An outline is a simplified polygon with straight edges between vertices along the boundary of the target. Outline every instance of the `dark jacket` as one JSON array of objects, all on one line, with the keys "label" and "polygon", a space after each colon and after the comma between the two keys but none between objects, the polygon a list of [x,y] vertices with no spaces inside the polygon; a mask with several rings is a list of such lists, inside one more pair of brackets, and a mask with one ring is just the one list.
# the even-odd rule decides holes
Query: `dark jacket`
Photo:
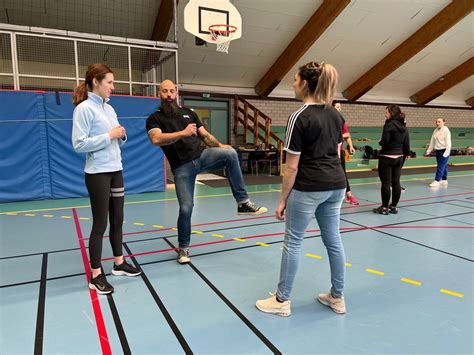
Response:
[{"label": "dark jacket", "polygon": [[410,151],[408,130],[403,123],[396,119],[390,119],[385,122],[383,129],[382,136],[379,145],[382,147],[378,155],[401,155],[408,156]]}]

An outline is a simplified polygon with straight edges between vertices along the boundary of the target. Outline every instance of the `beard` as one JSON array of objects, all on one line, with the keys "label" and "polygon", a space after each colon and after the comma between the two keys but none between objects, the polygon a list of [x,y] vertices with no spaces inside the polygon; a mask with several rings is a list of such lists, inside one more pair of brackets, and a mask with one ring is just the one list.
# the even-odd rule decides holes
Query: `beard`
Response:
[{"label": "beard", "polygon": [[168,116],[173,116],[177,114],[180,109],[180,107],[177,103],[176,100],[169,101],[165,100],[162,100],[161,103],[161,108],[165,115]]}]

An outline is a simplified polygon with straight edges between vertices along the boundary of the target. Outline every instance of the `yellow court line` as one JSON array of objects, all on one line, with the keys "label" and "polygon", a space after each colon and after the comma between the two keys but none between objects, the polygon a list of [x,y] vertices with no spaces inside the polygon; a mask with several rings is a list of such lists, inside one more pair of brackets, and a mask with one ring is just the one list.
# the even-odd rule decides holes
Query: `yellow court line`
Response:
[{"label": "yellow court line", "polygon": [[[19,213],[53,211],[68,210],[73,208],[77,209],[86,208],[90,208],[90,205],[80,205],[78,206],[74,206],[54,208],[48,208],[27,210],[15,211],[0,212],[0,215],[4,214],[9,215],[15,215]],[[176,201],[178,198],[165,198],[167,199],[145,200],[125,202],[125,205],[139,204],[160,202],[171,201]],[[231,192],[224,194],[220,194],[199,196],[195,196],[195,198],[207,198],[228,196],[232,196]],[[413,181],[432,180],[432,176],[427,178],[401,179],[401,182]],[[262,191],[248,192],[248,194],[272,193],[281,192],[277,190],[266,190]],[[355,183],[350,185],[358,186],[367,185],[375,185],[380,184],[379,180],[374,182],[360,183]],[[449,179],[453,179],[459,177],[474,176],[474,174],[463,174],[461,175],[450,175]]]},{"label": "yellow court line", "polygon": [[317,259],[322,259],[322,256],[317,255],[315,254],[307,253],[306,256]]},{"label": "yellow court line", "polygon": [[413,280],[406,278],[401,278],[400,281],[404,282],[418,286],[421,286],[422,284],[421,282]]},{"label": "yellow court line", "polygon": [[161,225],[152,225],[152,227],[156,228],[160,228],[161,229],[165,227]]},{"label": "yellow court line", "polygon": [[455,292],[445,289],[440,289],[440,292],[453,296],[461,298],[464,298],[464,295],[459,293]]},{"label": "yellow court line", "polygon": [[171,230],[176,231],[177,231],[177,228],[176,227],[172,227]]},{"label": "yellow court line", "polygon": [[28,217],[36,216],[36,214],[29,213],[25,213],[24,216],[30,216]]},{"label": "yellow court line", "polygon": [[70,219],[73,217],[71,216],[61,216],[61,218],[66,219]]},{"label": "yellow court line", "polygon": [[256,245],[265,246],[263,247],[267,247],[270,245],[262,242],[256,242]]},{"label": "yellow court line", "polygon": [[384,272],[373,269],[367,268],[366,271],[370,273],[372,273],[378,275],[384,275]]},{"label": "yellow court line", "polygon": [[345,266],[348,267],[352,267],[352,264],[351,263],[347,263],[346,261]]},{"label": "yellow court line", "polygon": [[234,238],[232,239],[240,242],[245,242],[246,240],[247,239],[238,238]]},{"label": "yellow court line", "polygon": [[48,218],[53,218],[54,216],[55,215],[51,215],[47,214],[48,215],[43,215],[43,217]]},{"label": "yellow court line", "polygon": [[79,217],[80,220],[90,220],[90,218],[88,217]]},{"label": "yellow court line", "polygon": [[218,234],[212,234],[213,237],[222,238],[224,238],[224,235]]},{"label": "yellow court line", "polygon": [[145,224],[143,223],[138,222],[134,222],[133,225],[140,226],[145,226]]},{"label": "yellow court line", "polygon": [[[79,205],[77,206],[73,206],[53,208],[48,208],[28,210],[0,212],[0,215],[4,214],[11,215],[15,215],[18,213],[39,212],[50,211],[56,211],[73,209],[90,208],[90,205]],[[150,203],[172,201],[177,201],[177,198],[163,198],[165,199],[145,200],[133,201],[125,202],[125,205],[141,204]],[[199,196],[195,196],[194,199],[203,198],[208,198],[228,196],[233,196],[232,193],[227,193],[223,194],[205,195]],[[261,191],[247,192],[249,194],[274,193],[278,191],[270,190]]]},{"label": "yellow court line", "polygon": [[203,234],[203,232],[202,231],[192,230],[191,233],[196,234]]}]

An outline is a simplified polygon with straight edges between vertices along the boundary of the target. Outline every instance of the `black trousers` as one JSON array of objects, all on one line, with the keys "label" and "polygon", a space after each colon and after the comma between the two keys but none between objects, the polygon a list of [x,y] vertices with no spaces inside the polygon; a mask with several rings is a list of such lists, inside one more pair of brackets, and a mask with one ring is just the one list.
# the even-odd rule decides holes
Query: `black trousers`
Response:
[{"label": "black trousers", "polygon": [[379,157],[378,172],[380,180],[382,184],[381,191],[382,202],[382,206],[388,208],[390,201],[390,196],[392,199],[391,206],[397,206],[401,195],[401,187],[400,183],[401,171],[404,161],[403,157],[396,158],[392,158],[381,156]]},{"label": "black trousers", "polygon": [[85,174],[85,181],[87,189],[89,193],[93,219],[93,224],[89,241],[89,251],[91,267],[95,269],[101,267],[102,247],[103,236],[106,230],[108,216],[110,221],[109,239],[112,247],[113,254],[115,257],[123,255],[122,248],[122,238],[123,240],[122,230],[124,215],[124,187],[122,171],[116,171],[118,172],[91,174]]},{"label": "black trousers", "polygon": [[348,179],[346,171],[345,156],[345,151],[346,150],[342,149],[340,155],[341,153],[340,157],[341,163],[345,174],[346,180],[346,193],[350,191],[352,191],[351,190]]}]

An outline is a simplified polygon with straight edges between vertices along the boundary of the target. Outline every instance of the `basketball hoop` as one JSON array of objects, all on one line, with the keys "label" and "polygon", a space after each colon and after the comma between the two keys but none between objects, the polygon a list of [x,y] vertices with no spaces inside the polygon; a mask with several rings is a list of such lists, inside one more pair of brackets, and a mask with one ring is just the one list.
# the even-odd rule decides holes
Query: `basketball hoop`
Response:
[{"label": "basketball hoop", "polygon": [[212,37],[212,40],[216,42],[217,47],[216,51],[228,53],[229,46],[232,39],[238,27],[232,25],[216,24],[209,26],[209,31]]}]

